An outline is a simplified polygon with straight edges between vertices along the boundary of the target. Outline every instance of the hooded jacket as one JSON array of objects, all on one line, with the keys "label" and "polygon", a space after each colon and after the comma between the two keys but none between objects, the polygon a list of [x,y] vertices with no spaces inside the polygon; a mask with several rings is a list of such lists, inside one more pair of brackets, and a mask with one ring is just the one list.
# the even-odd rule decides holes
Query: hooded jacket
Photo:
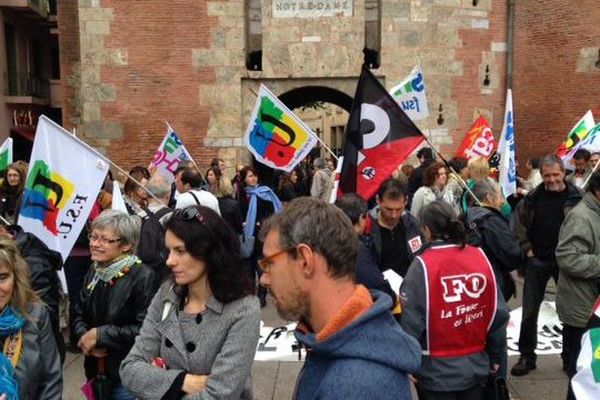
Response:
[{"label": "hooded jacket", "polygon": [[304,365],[298,377],[294,399],[299,400],[315,400],[319,399],[336,400],[368,399],[373,400],[387,399],[402,400],[411,400],[410,386],[407,374],[417,372],[420,366],[420,347],[416,340],[405,333],[389,312],[392,305],[390,297],[377,291],[371,291],[374,302],[370,308],[354,321],[322,342],[318,342],[316,333],[303,333],[298,330],[294,333],[298,341],[307,348],[308,354]]},{"label": "hooded jacket", "polygon": [[595,301],[600,293],[600,201],[591,193],[587,193],[582,200],[567,216],[560,230],[558,243],[555,254],[559,268],[560,277],[558,283],[556,297],[557,312],[562,322],[568,325],[580,328],[586,327]]},{"label": "hooded jacket", "polygon": [[507,221],[498,210],[492,208],[473,206],[467,209],[466,224],[475,223],[477,231],[481,234],[482,243],[481,247],[491,264],[495,275],[498,286],[507,302],[515,293],[515,282],[510,272],[515,269],[521,266],[524,260],[519,244],[512,232]]}]

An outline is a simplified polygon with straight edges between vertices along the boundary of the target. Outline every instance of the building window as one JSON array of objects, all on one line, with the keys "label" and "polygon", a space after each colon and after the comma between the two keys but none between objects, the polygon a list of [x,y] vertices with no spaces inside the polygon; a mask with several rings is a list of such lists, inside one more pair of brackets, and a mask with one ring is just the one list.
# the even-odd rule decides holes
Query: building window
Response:
[{"label": "building window", "polygon": [[363,50],[364,56],[364,62],[369,68],[374,69],[379,68],[380,64],[381,36],[381,0],[365,0],[365,46]]},{"label": "building window", "polygon": [[254,70],[258,71],[262,70],[262,19],[261,0],[246,0],[245,21],[246,49],[246,68],[249,70]]}]

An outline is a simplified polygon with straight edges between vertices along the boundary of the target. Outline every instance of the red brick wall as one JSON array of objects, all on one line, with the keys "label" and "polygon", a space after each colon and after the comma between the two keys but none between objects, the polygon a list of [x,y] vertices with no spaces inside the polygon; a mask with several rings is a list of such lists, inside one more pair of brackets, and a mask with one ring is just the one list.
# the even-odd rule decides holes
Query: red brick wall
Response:
[{"label": "red brick wall", "polygon": [[203,141],[209,124],[210,110],[199,105],[199,84],[215,82],[214,72],[208,69],[200,70],[192,66],[192,48],[210,48],[211,28],[217,23],[216,18],[207,16],[206,2],[196,0],[146,1],[101,0],[102,7],[112,8],[114,17],[110,27],[110,34],[105,37],[105,48],[123,48],[128,54],[128,66],[114,67],[103,66],[101,70],[101,80],[103,84],[114,84],[116,91],[116,102],[103,103],[101,111],[103,120],[109,122],[118,122],[123,125],[124,138],[112,140],[108,149],[108,155],[116,162],[125,167],[137,164],[148,165],[166,131],[165,120],[170,122],[198,164],[205,167],[218,149],[203,147]]},{"label": "red brick wall", "polygon": [[[492,42],[503,43],[507,42],[507,21],[508,9],[505,1],[492,1],[492,8],[489,14],[489,29],[462,29],[459,33],[462,45],[455,50],[456,60],[463,62],[463,75],[455,78],[452,83],[452,99],[457,103],[458,113],[458,126],[450,132],[453,138],[453,144],[442,151],[449,156],[453,156],[468,130],[475,120],[474,115],[475,110],[480,109],[492,111],[493,118],[490,122],[494,135],[498,139],[502,129],[506,92],[506,52],[495,52],[494,66],[498,72],[498,77],[490,77],[499,80],[497,88],[490,94],[482,94],[483,78],[479,74],[479,67],[483,60],[482,52],[491,52]],[[439,104],[431,105],[433,112],[437,114]]]},{"label": "red brick wall", "polygon": [[74,102],[77,96],[76,85],[74,86],[71,78],[74,72],[74,68],[80,60],[80,42],[79,31],[78,0],[62,0],[57,2],[57,12],[59,39],[59,54],[62,96],[64,100],[62,106],[62,120],[65,127],[70,130],[79,121],[72,121],[80,117],[81,109]]},{"label": "red brick wall", "polygon": [[515,23],[515,52],[513,97],[515,113],[515,130],[517,145],[517,159],[524,160],[530,156],[543,155],[554,151],[564,139],[569,131],[588,109],[595,111],[597,121],[600,117],[600,69],[587,73],[577,72],[577,62],[582,47],[600,47],[600,5],[598,0],[565,1],[561,0],[529,0],[516,2]]}]

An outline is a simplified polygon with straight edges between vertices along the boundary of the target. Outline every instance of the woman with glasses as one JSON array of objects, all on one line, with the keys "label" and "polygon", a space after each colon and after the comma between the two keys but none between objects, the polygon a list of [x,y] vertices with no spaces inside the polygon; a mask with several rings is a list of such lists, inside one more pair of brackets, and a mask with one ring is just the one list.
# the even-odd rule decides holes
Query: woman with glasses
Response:
[{"label": "woman with glasses", "polygon": [[27,168],[20,163],[12,163],[7,167],[4,178],[0,183],[0,215],[9,222],[14,224],[17,221],[21,198],[23,193],[26,180]]},{"label": "woman with glasses", "polygon": [[85,374],[87,379],[102,379],[104,390],[112,394],[106,398],[117,399],[134,399],[132,395],[125,390],[121,384],[118,370],[119,366],[130,350],[145,318],[146,311],[159,283],[157,277],[152,269],[144,265],[134,253],[139,240],[140,230],[140,222],[138,218],[116,210],[105,210],[91,223],[91,232],[89,236],[92,264],[84,279],[79,301],[75,306],[72,328],[73,335],[78,339],[78,345],[85,355]]},{"label": "woman with glasses", "polygon": [[417,218],[420,210],[430,203],[436,200],[442,200],[446,202],[450,205],[454,204],[452,194],[445,189],[448,181],[448,177],[447,170],[444,164],[440,162],[434,162],[425,169],[423,180],[424,186],[420,187],[413,196],[410,213]]},{"label": "woman with glasses", "polygon": [[45,400],[58,400],[62,398],[62,381],[61,362],[47,310],[30,285],[28,276],[29,272],[27,264],[21,256],[13,240],[0,235],[0,393],[4,399]]},{"label": "woman with glasses", "polygon": [[139,399],[177,399],[182,397],[197,399],[252,399],[251,368],[259,336],[260,309],[253,285],[247,274],[239,273],[242,267],[237,236],[229,226],[213,211],[207,207],[197,206],[176,211],[166,224],[165,243],[170,252],[166,264],[171,270],[171,279],[163,284],[154,298],[135,344],[121,366],[121,375],[124,385]]}]

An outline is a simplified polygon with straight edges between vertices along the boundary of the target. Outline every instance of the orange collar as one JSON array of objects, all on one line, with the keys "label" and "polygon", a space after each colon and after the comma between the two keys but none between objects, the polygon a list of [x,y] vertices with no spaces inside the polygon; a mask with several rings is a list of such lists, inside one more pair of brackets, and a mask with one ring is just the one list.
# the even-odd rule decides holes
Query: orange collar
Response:
[{"label": "orange collar", "polygon": [[347,326],[357,319],[369,309],[374,304],[370,293],[367,288],[362,285],[358,284],[353,294],[326,324],[322,330],[316,335],[317,342],[321,342],[324,341]]}]

